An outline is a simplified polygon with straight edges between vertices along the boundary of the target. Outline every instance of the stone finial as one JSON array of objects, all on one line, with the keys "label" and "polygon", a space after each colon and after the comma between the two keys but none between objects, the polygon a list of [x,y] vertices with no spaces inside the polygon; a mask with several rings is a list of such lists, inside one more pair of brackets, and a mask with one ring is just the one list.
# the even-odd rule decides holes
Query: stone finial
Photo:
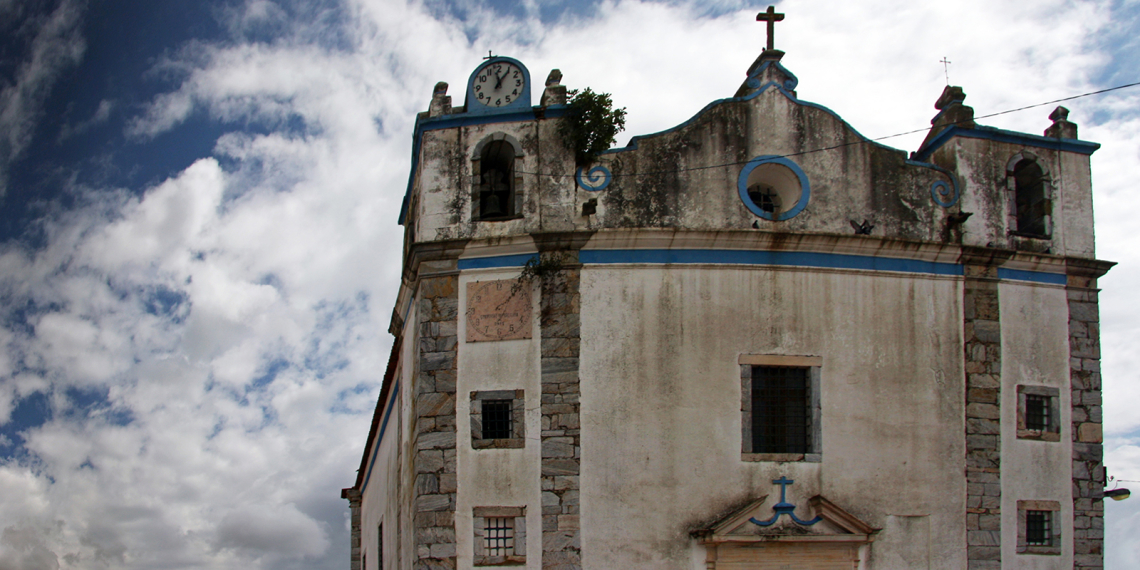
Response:
[{"label": "stone finial", "polygon": [[961,87],[947,85],[944,90],[936,102],[934,107],[938,110],[942,110],[955,103],[961,104],[966,97],[966,95]]},{"label": "stone finial", "polygon": [[429,109],[429,117],[435,117],[451,113],[451,97],[446,95],[449,86],[448,83],[442,81],[437,83],[433,89],[432,100]]},{"label": "stone finial", "polygon": [[977,127],[974,118],[974,110],[970,107],[963,104],[966,95],[961,87],[947,85],[934,105],[939,112],[931,121],[932,126],[920,148],[924,148],[933,138],[946,129],[952,127],[971,129]]},{"label": "stone finial", "polygon": [[1045,136],[1054,138],[1077,139],[1077,125],[1067,120],[1069,114],[1069,110],[1063,106],[1059,106],[1052,111],[1049,117],[1053,122],[1051,126],[1045,130]]},{"label": "stone finial", "polygon": [[562,74],[559,69],[553,69],[549,74],[546,80],[546,87],[540,99],[540,106],[544,107],[552,105],[559,105],[566,104],[567,98],[567,88],[561,84]]}]

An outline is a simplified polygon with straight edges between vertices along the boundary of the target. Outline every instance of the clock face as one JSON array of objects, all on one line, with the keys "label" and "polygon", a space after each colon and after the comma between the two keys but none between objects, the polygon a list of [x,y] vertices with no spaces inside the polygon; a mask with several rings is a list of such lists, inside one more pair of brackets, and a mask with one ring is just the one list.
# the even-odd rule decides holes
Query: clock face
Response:
[{"label": "clock face", "polygon": [[513,279],[492,281],[472,282],[467,284],[466,342],[496,341],[532,338],[532,325],[531,288],[527,286],[517,287],[518,281]]},{"label": "clock face", "polygon": [[511,63],[503,61],[498,61],[486,65],[478,71],[474,79],[473,88],[475,100],[484,105],[491,107],[503,107],[519,99],[526,88],[525,75],[519,67]]}]

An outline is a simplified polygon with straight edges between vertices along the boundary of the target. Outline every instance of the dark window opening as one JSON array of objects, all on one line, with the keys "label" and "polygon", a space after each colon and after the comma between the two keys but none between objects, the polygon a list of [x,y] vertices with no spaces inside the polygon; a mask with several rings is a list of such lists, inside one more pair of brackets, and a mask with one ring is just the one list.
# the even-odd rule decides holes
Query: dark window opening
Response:
[{"label": "dark window opening", "polygon": [[484,529],[484,552],[486,556],[506,556],[512,554],[514,550],[514,519],[509,517],[487,517]]},{"label": "dark window opening", "polygon": [[781,209],[781,197],[772,185],[760,184],[755,184],[747,188],[749,197],[755,205],[765,212],[772,213],[778,213]]},{"label": "dark window opening", "polygon": [[511,400],[482,400],[482,439],[508,439],[512,437],[513,428],[512,419]]},{"label": "dark window opening", "polygon": [[1025,395],[1026,400],[1025,417],[1025,428],[1031,430],[1044,431],[1050,427],[1050,398],[1047,396],[1035,395]]},{"label": "dark window opening", "polygon": [[1030,546],[1052,546],[1052,511],[1038,511],[1030,510],[1026,512],[1026,544]]},{"label": "dark window opening", "polygon": [[384,565],[383,548],[383,524],[381,523],[378,527],[377,532],[378,536],[377,543],[377,555],[378,569],[383,570]]},{"label": "dark window opening", "polygon": [[1050,206],[1046,196],[1045,177],[1041,167],[1033,160],[1026,159],[1018,162],[1014,168],[1013,174],[1015,185],[1015,197],[1017,232],[1022,234],[1043,237],[1048,236],[1047,218],[1050,213]]},{"label": "dark window opening", "polygon": [[809,368],[766,366],[753,366],[752,371],[752,453],[809,453],[811,448],[810,435],[811,410],[809,374]]},{"label": "dark window opening", "polygon": [[514,174],[515,150],[511,144],[501,139],[487,144],[480,158],[479,167],[480,174],[478,180],[479,220],[488,221],[507,219],[515,216],[514,199]]}]

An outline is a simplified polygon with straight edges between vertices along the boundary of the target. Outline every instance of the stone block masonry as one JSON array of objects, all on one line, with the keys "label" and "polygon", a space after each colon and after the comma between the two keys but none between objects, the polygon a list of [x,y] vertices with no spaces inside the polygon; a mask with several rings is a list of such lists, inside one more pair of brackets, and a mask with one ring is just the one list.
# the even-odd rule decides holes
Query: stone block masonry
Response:
[{"label": "stone block masonry", "polygon": [[1072,457],[1074,570],[1103,569],[1103,541],[1104,537],[1103,496],[1106,475],[1103,463],[1099,319],[1097,279],[1103,272],[1090,272],[1088,268],[1075,271],[1071,267],[1067,290],[1069,317]]},{"label": "stone block masonry", "polygon": [[414,504],[415,570],[452,570],[456,568],[456,540],[454,523],[456,504],[456,392],[458,293],[458,277],[454,275],[421,278],[418,297],[418,358],[413,386],[414,416],[414,448],[415,499]]},{"label": "stone block masonry", "polygon": [[1001,570],[1001,442],[1000,437],[1001,355],[1001,335],[997,274],[996,265],[966,265],[963,294],[964,342],[966,385],[965,403],[966,423],[966,530],[968,569],[973,570]]},{"label": "stone block masonry", "polygon": [[581,453],[579,388],[580,296],[580,268],[575,255],[572,262],[542,280],[541,311],[541,422],[542,558],[542,568],[554,570],[577,570],[581,568],[581,535],[579,525],[579,482]]},{"label": "stone block masonry", "polygon": [[348,499],[350,503],[350,570],[363,570],[361,566],[361,505],[362,495],[360,491],[354,488],[342,490],[342,497]]}]

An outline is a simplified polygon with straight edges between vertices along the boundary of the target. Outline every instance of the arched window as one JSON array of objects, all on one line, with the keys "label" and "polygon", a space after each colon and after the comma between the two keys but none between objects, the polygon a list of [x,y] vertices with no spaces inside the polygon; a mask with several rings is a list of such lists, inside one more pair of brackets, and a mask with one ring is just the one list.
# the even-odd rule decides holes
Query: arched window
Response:
[{"label": "arched window", "polygon": [[516,152],[511,143],[506,140],[493,140],[484,146],[478,160],[478,171],[475,196],[477,207],[474,218],[478,220],[489,221],[512,218],[516,216],[515,205],[515,184],[514,167]]},{"label": "arched window", "polygon": [[1049,219],[1051,207],[1045,173],[1036,160],[1025,158],[1016,163],[1009,174],[1013,182],[1016,229],[1016,233],[1036,237],[1049,237]]}]

